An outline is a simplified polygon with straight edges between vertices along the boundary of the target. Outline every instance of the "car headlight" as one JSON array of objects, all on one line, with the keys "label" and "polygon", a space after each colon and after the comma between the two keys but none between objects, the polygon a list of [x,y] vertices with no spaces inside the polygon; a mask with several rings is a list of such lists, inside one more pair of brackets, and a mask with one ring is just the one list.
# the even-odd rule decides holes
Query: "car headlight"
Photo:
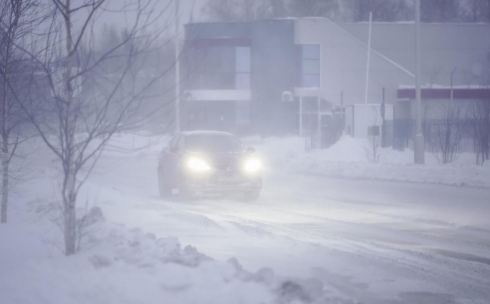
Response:
[{"label": "car headlight", "polygon": [[244,170],[249,173],[255,173],[261,170],[262,168],[262,162],[258,159],[250,159],[246,161],[244,165]]},{"label": "car headlight", "polygon": [[188,167],[191,171],[198,172],[203,172],[208,171],[211,169],[207,162],[199,158],[190,158],[187,163]]}]

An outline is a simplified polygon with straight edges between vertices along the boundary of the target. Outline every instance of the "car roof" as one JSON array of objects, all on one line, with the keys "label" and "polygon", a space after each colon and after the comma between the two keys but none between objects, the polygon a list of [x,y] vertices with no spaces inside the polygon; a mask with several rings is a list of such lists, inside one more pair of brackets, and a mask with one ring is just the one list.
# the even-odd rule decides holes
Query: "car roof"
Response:
[{"label": "car roof", "polygon": [[217,131],[199,130],[195,130],[197,131],[189,131],[181,132],[181,134],[185,136],[202,135],[220,135],[235,136],[232,134],[227,132]]}]

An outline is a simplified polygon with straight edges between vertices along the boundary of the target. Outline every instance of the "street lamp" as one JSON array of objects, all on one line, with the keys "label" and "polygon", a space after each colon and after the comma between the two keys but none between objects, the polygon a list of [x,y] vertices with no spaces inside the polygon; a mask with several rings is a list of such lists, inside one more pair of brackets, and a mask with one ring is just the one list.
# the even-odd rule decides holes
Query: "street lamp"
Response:
[{"label": "street lamp", "polygon": [[416,88],[416,132],[414,144],[414,162],[417,164],[425,164],[425,155],[424,138],[422,130],[422,124],[421,119],[422,113],[421,100],[420,77],[420,0],[415,0],[415,24],[416,64],[416,74],[415,78]]},{"label": "street lamp", "polygon": [[179,54],[179,0],[174,0],[175,14],[175,82],[176,80],[175,89],[175,133],[180,132],[180,77]]}]

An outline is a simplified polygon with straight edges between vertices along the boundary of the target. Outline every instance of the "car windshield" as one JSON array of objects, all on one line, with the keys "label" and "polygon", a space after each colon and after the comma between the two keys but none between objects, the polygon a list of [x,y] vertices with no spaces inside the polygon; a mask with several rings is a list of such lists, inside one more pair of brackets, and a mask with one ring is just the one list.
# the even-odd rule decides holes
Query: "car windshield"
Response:
[{"label": "car windshield", "polygon": [[219,153],[236,152],[242,152],[244,149],[242,145],[238,139],[232,136],[228,135],[190,135],[192,136],[187,136],[185,140],[186,150],[194,152],[215,152]]}]

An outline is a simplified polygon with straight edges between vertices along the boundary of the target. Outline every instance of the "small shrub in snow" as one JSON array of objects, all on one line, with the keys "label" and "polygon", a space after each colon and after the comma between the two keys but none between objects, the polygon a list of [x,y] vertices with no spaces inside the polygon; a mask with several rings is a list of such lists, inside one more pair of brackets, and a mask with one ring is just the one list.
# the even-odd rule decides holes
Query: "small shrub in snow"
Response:
[{"label": "small shrub in snow", "polygon": [[257,272],[255,276],[258,281],[264,282],[268,284],[272,284],[273,283],[275,279],[275,275],[273,269],[267,267],[263,267],[265,268],[262,268]]},{"label": "small shrub in snow", "polygon": [[374,163],[378,163],[380,158],[380,152],[381,148],[380,141],[381,141],[379,136],[369,136],[368,140],[365,146],[365,150],[367,158],[370,162]]},{"label": "small shrub in snow", "polygon": [[89,258],[90,263],[96,268],[109,267],[112,263],[111,259],[103,255],[96,254]]},{"label": "small shrub in snow", "polygon": [[289,280],[284,282],[280,286],[277,291],[280,295],[281,303],[311,303],[311,298],[305,291],[301,285],[295,282]]}]

